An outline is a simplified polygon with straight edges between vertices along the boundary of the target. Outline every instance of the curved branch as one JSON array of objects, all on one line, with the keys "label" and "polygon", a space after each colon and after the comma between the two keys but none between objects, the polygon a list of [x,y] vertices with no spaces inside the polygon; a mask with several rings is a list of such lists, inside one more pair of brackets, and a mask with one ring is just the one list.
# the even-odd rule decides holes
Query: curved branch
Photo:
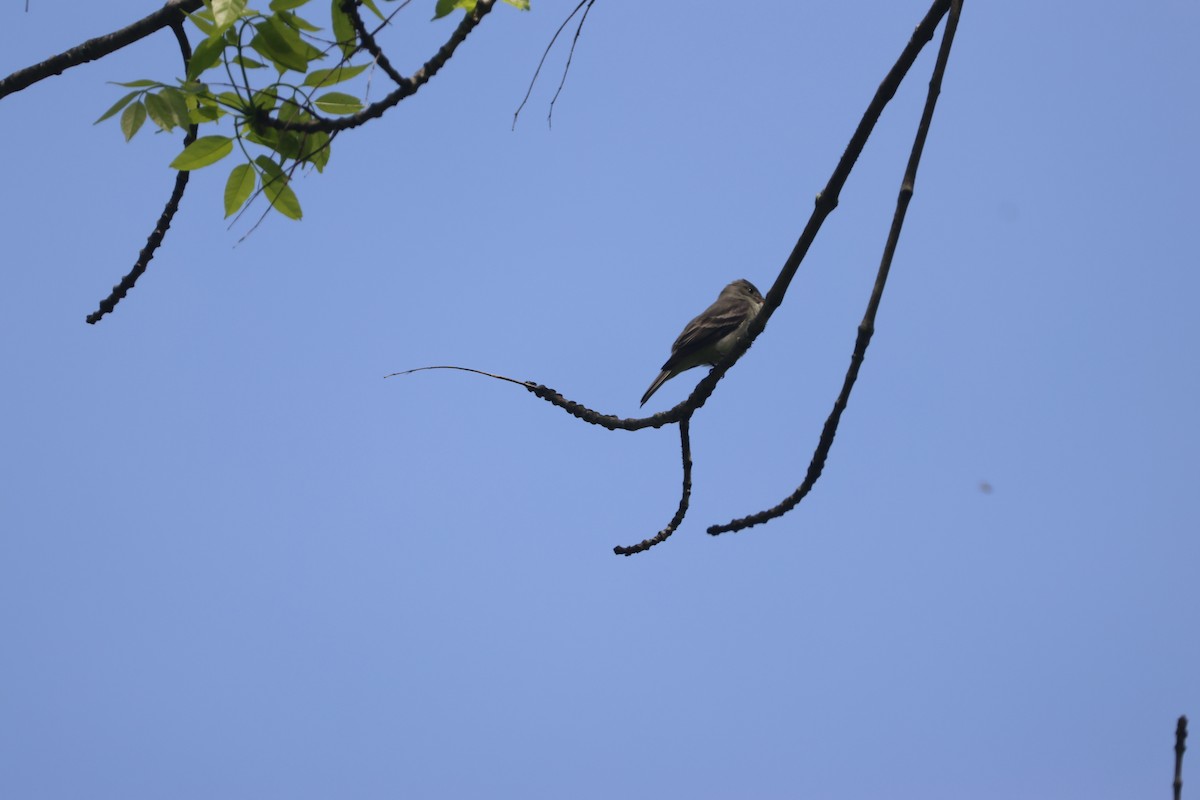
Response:
[{"label": "curved branch", "polygon": [[859,328],[855,346],[842,388],[824,427],[804,480],[796,490],[775,507],[720,525],[711,526],[707,531],[712,535],[741,530],[781,516],[791,510],[806,496],[820,476],[835,436],[840,418],[845,409],[874,330],[874,322],[914,187],[917,173],[960,15],[962,0],[949,0],[949,15],[929,87],[923,112],[914,140],[897,201],[897,205],[869,303]]},{"label": "curved branch", "polygon": [[371,54],[377,64],[396,84],[401,86],[407,83],[408,79],[399,73],[392,65],[375,40],[373,34],[367,30],[358,10],[360,0],[342,0],[341,5],[342,10],[346,13],[364,49]]},{"label": "curved branch", "polygon": [[[187,184],[190,173],[186,171],[179,171],[176,176],[174,188],[145,246],[141,251],[133,267],[113,289],[111,293],[99,305],[98,309],[85,319],[90,324],[95,324],[114,308],[122,300],[144,272],[163,240],[177,210]],[[183,17],[179,16],[170,25],[179,44],[184,63],[185,73],[192,55],[192,51],[183,27]],[[183,141],[185,148],[196,140],[198,128],[197,124],[191,124]]]},{"label": "curved branch", "polygon": [[265,116],[257,121],[266,127],[287,131],[332,133],[357,127],[381,116],[388,110],[415,93],[440,70],[470,33],[493,8],[495,0],[478,0],[474,10],[465,16],[451,36],[438,52],[410,77],[406,78],[393,70],[387,74],[394,79],[399,78],[398,87],[383,99],[369,105],[355,114],[334,119],[321,117],[309,121],[291,120],[284,122],[273,116]]},{"label": "curved branch", "polygon": [[628,556],[645,551],[669,538],[677,529],[686,515],[689,505],[692,483],[691,475],[692,463],[690,445],[689,418],[683,418],[679,424],[681,443],[681,453],[683,473],[681,498],[675,514],[667,526],[654,536],[632,546],[614,546],[614,554]]},{"label": "curved branch", "polygon": [[120,30],[88,40],[79,45],[39,63],[17,71],[0,80],[0,98],[23,90],[35,83],[48,77],[59,74],[72,67],[104,57],[183,19],[186,14],[196,11],[203,5],[202,0],[167,0],[163,7],[157,11]]}]

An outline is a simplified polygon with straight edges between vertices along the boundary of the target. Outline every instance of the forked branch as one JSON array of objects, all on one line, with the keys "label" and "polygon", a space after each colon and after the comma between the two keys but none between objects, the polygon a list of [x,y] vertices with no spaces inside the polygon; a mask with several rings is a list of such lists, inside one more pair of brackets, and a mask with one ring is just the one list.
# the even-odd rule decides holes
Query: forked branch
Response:
[{"label": "forked branch", "polygon": [[614,548],[619,556],[644,551],[669,537],[685,516],[691,492],[690,421],[715,390],[716,385],[761,334],[781,302],[826,217],[837,207],[840,193],[879,118],[943,18],[950,12],[924,108],[910,155],[876,281],[859,332],[849,368],[833,410],[827,420],[803,484],[777,507],[730,523],[709,528],[711,535],[741,529],[781,516],[796,505],[811,490],[822,471],[874,330],[874,321],[903,224],[961,10],[962,0],[935,0],[874,95],[826,185],[816,199],[815,206],[799,238],[764,299],[764,305],[749,326],[745,334],[677,406],[649,417],[626,419],[599,413],[541,384],[505,378],[585,422],[614,430],[635,430],[675,423],[680,425],[684,467],[684,490],[675,518],[659,534],[634,546]]},{"label": "forked branch", "polygon": [[[712,535],[741,530],[779,517],[791,510],[806,496],[820,476],[833,443],[841,416],[845,409],[874,331],[874,323],[914,187],[917,173],[961,11],[961,0],[949,0],[949,15],[929,87],[925,104],[899,193],[895,212],[869,303],[859,328],[855,346],[842,388],[824,427],[804,480],[794,492],[774,507],[725,524],[711,526],[707,531]],[[887,91],[890,98],[896,88],[887,89],[886,84],[880,87],[880,93]],[[914,42],[922,31],[919,27]]]}]

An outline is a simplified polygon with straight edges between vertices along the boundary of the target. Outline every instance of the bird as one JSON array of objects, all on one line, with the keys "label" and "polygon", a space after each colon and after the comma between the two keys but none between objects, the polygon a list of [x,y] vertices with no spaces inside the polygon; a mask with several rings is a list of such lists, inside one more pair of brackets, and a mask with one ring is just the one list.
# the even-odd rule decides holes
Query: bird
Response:
[{"label": "bird", "polygon": [[642,407],[666,381],[687,370],[702,365],[714,365],[729,352],[762,308],[764,300],[757,288],[747,280],[739,279],[727,285],[712,305],[688,323],[671,348],[671,354],[641,400]]}]

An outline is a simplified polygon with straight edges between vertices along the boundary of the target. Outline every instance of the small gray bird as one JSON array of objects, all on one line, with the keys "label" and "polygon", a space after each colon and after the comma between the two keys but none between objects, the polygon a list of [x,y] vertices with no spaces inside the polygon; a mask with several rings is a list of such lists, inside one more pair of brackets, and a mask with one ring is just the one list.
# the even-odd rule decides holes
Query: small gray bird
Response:
[{"label": "small gray bird", "polygon": [[739,279],[724,288],[717,299],[709,308],[689,322],[673,345],[670,357],[641,400],[641,406],[668,380],[685,371],[697,366],[715,364],[729,352],[763,306],[764,300],[756,287],[747,280]]}]

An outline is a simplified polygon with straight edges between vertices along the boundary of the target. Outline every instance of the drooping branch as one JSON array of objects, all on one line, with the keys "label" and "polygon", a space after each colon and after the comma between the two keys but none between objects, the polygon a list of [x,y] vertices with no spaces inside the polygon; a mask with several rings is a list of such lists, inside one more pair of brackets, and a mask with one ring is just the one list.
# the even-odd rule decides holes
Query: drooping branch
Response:
[{"label": "drooping branch", "polygon": [[184,15],[198,10],[203,4],[203,0],[167,0],[163,7],[149,15],[120,30],[88,40],[79,45],[32,66],[19,70],[0,80],[0,98],[25,89],[37,82],[51,76],[60,74],[69,68],[102,58],[183,19]]},{"label": "drooping branch", "polygon": [[[113,289],[111,293],[99,305],[98,309],[86,318],[87,323],[95,324],[114,308],[122,300],[144,272],[164,238],[177,211],[189,179],[190,172],[182,170],[177,172],[174,187],[164,209],[132,268]],[[170,26],[178,42],[186,71],[193,54],[183,26],[183,17],[178,17]],[[190,124],[183,142],[185,148],[197,139],[198,125]]]},{"label": "drooping branch", "polygon": [[842,388],[824,427],[804,480],[794,492],[774,507],[724,524],[711,526],[707,531],[712,535],[741,530],[781,516],[791,510],[806,496],[820,476],[833,443],[841,416],[846,407],[874,331],[874,322],[914,187],[917,173],[960,15],[962,0],[948,0],[950,8],[946,26],[930,83],[925,104],[899,193],[895,212],[869,303],[859,328],[855,346]]},{"label": "drooping branch", "polygon": [[614,554],[628,556],[645,551],[656,545],[665,541],[676,531],[686,515],[689,505],[692,483],[692,464],[690,444],[689,417],[680,421],[679,426],[681,441],[682,479],[682,488],[681,497],[676,512],[666,527],[653,537],[644,540],[635,545],[614,547]]}]

